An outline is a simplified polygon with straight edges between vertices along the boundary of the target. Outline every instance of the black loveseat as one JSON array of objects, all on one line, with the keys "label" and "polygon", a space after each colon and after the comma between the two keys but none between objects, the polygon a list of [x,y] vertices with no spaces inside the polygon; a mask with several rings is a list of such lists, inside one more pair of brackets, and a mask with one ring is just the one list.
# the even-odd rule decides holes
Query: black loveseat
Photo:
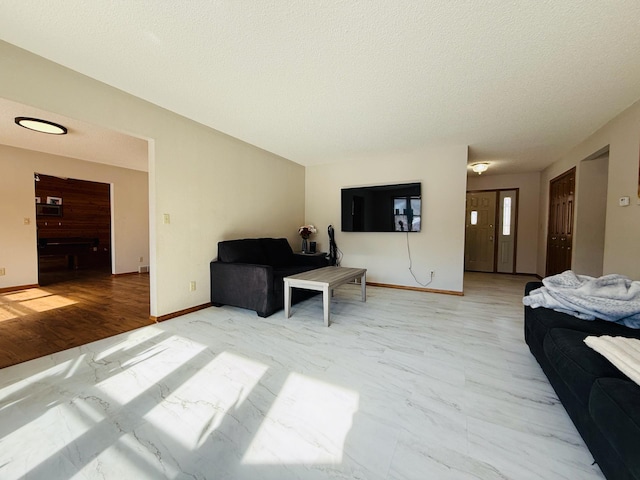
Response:
[{"label": "black loveseat", "polygon": [[[329,261],[323,256],[317,256],[294,254],[286,238],[258,238],[223,241],[218,243],[218,258],[210,263],[211,291],[211,301],[214,306],[230,305],[256,311],[259,316],[266,317],[284,308],[284,277],[327,266]],[[296,303],[318,293],[314,291],[294,289],[292,295],[292,303]]]},{"label": "black loveseat", "polygon": [[[573,422],[605,476],[610,480],[640,480],[640,386],[628,378],[606,359],[583,342],[585,337],[607,335],[640,338],[640,330],[601,320],[587,321],[549,309],[525,307],[524,311],[525,321],[524,330],[525,340],[534,356],[539,363]],[[532,290],[542,286],[541,282],[529,282],[525,289],[525,296]]]}]

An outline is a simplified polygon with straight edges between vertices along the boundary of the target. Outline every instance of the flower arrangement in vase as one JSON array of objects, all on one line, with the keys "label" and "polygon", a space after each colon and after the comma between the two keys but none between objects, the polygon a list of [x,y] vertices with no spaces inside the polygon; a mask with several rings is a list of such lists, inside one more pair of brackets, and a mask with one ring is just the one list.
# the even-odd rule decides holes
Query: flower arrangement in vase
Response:
[{"label": "flower arrangement in vase", "polygon": [[308,245],[308,240],[311,235],[316,233],[317,231],[314,225],[304,225],[298,228],[298,233],[302,239],[302,253],[308,253],[309,250]]}]

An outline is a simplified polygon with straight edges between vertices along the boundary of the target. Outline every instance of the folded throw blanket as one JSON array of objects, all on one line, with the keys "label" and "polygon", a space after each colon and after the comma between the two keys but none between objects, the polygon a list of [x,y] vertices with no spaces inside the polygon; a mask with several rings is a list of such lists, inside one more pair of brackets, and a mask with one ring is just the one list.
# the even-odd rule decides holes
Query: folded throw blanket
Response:
[{"label": "folded throw blanket", "polygon": [[624,374],[636,383],[640,385],[640,340],[632,338],[604,336],[588,336],[583,340],[587,345],[602,355]]},{"label": "folded throw blanket", "polygon": [[622,324],[632,328],[640,328],[640,281],[633,281],[623,275],[611,274],[596,278],[584,275],[578,275],[569,270],[559,274],[543,279],[543,287],[531,291],[529,295],[523,298],[523,303],[533,308],[544,307],[568,314],[586,320],[592,320],[597,318]]}]

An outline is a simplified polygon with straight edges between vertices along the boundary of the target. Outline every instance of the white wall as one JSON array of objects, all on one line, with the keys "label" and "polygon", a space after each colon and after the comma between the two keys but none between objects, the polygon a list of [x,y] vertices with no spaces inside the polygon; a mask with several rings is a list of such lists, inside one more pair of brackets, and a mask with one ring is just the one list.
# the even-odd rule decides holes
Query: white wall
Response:
[{"label": "white wall", "polygon": [[[298,242],[297,229],[304,221],[304,167],[211,129],[6,43],[0,41],[0,96],[15,101],[150,140],[149,186],[151,281],[151,315],[160,316],[209,302],[209,262],[217,255],[217,241],[245,236],[286,236],[292,242]],[[170,214],[171,224],[162,224],[163,213]],[[189,281],[197,281],[197,291],[189,292]]]},{"label": "white wall", "polygon": [[[410,244],[414,272],[421,283],[429,282],[429,271],[435,270],[434,281],[426,288],[461,292],[463,287],[465,190],[466,182],[467,146],[448,147],[417,152],[392,154],[381,157],[355,160],[345,163],[334,163],[307,167],[306,182],[306,221],[317,226],[319,231],[311,240],[318,240],[320,249],[328,251],[327,225],[332,224],[335,228],[337,245],[344,254],[341,265],[368,268],[367,281],[405,286],[420,287],[408,271],[407,237]],[[341,188],[366,185],[414,182],[419,180],[422,184],[422,231],[418,233],[377,233],[341,232]]]},{"label": "white wall", "polygon": [[[640,256],[637,251],[640,244],[640,207],[638,202],[639,151],[640,141],[640,101],[631,106],[577,146],[561,159],[543,171],[541,177],[539,253],[538,258],[538,275],[544,275],[546,258],[546,240],[548,212],[549,181],[576,165],[576,186],[580,189],[581,161],[609,146],[609,163],[604,250],[603,274],[618,273],[626,275],[633,279],[640,279]],[[631,205],[627,207],[618,207],[618,197],[631,196]],[[580,215],[580,204],[576,203],[575,216]],[[578,231],[574,241],[580,241]],[[576,190],[577,198],[580,198],[580,192]]]},{"label": "white wall", "polygon": [[[34,172],[50,175],[113,184],[112,208],[115,214],[113,224],[115,262],[113,266],[114,273],[124,273],[138,271],[139,257],[143,257],[145,266],[149,260],[148,209],[148,178],[147,173],[12,147],[0,145],[0,225],[0,266],[6,267],[6,275],[0,278],[0,288],[34,284],[38,284],[36,233]],[[24,218],[30,219],[29,225],[25,225]]]},{"label": "white wall", "polygon": [[467,190],[487,190],[519,188],[518,220],[516,262],[516,272],[532,274],[537,271],[538,240],[539,204],[540,184],[540,173],[535,173],[499,175],[480,175],[474,174],[468,177],[467,184]]}]

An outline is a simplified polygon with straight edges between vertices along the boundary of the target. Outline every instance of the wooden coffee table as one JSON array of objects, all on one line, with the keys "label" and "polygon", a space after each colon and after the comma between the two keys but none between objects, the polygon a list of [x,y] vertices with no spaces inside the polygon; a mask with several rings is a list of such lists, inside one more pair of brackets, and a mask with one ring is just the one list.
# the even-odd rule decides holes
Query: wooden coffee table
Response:
[{"label": "wooden coffee table", "polygon": [[291,288],[299,288],[311,290],[322,291],[323,295],[324,323],[327,328],[330,324],[330,300],[336,287],[360,278],[361,286],[361,297],[363,302],[366,302],[366,269],[329,266],[301,273],[284,278],[284,295],[285,317],[288,318],[291,316]]}]

